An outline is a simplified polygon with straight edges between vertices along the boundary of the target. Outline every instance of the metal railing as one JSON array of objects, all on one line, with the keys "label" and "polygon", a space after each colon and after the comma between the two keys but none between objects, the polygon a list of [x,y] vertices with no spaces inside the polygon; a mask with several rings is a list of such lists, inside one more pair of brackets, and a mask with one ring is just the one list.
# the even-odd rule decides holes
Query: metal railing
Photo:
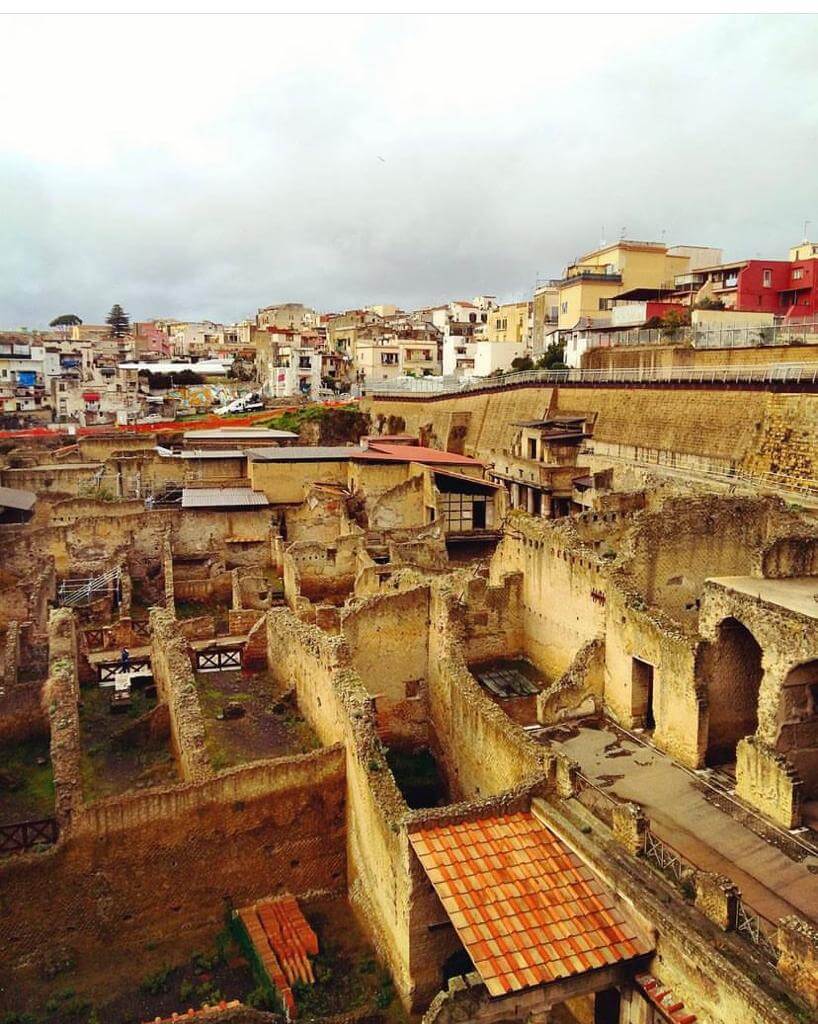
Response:
[{"label": "metal railing", "polygon": [[[643,851],[645,858],[682,889],[695,886],[695,877],[699,869],[685,857],[648,828],[644,834],[644,846]],[[778,949],[775,942],[776,930],[775,924],[754,910],[738,896],[737,903],[735,929],[738,934],[757,948],[771,966],[776,966],[778,958]]]},{"label": "metal railing", "polygon": [[736,931],[756,946],[773,966],[777,965],[778,957],[778,949],[775,943],[776,926],[750,908],[739,897],[737,904]]},{"label": "metal railing", "polygon": [[598,384],[687,383],[699,384],[764,383],[818,384],[818,361],[811,363],[779,363],[760,365],[742,365],[715,367],[684,367],[680,366],[603,369],[529,370],[506,373],[464,381],[453,378],[404,378],[388,381],[372,381],[365,386],[366,394],[395,397],[418,395],[451,395],[525,385]]},{"label": "metal railing", "polygon": [[800,319],[789,319],[785,322],[762,325],[749,325],[738,322],[715,324],[682,325],[674,329],[666,328],[623,327],[619,330],[579,332],[587,349],[658,345],[688,345],[696,349],[753,348],[802,344],[818,344],[818,319],[811,317]]},{"label": "metal railing", "polygon": [[665,874],[670,876],[679,886],[690,884],[696,872],[696,868],[680,854],[648,828],[644,834],[644,856]]},{"label": "metal railing", "polygon": [[60,604],[67,607],[75,606],[89,600],[95,595],[112,591],[118,600],[120,593],[120,570],[118,566],[98,576],[81,579],[69,579],[61,581],[58,590],[58,599]]}]

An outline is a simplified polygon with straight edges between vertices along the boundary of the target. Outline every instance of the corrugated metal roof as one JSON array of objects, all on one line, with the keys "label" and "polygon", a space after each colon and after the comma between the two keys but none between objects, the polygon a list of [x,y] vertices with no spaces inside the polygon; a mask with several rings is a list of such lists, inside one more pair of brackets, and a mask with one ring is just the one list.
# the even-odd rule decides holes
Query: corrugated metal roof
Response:
[{"label": "corrugated metal roof", "polygon": [[256,440],[293,439],[297,438],[298,434],[288,431],[263,428],[218,428],[187,431],[183,435],[186,440]]},{"label": "corrugated metal roof", "polygon": [[5,487],[0,487],[0,506],[8,508],[26,511],[31,509],[34,505],[37,499],[35,493],[24,490]]},{"label": "corrugated metal roof", "polygon": [[357,446],[293,446],[278,448],[248,448],[247,452],[252,461],[259,461],[294,462],[303,461],[341,461],[349,459],[361,453],[361,449]]},{"label": "corrugated metal roof", "polygon": [[268,506],[269,502],[265,494],[246,488],[183,488],[182,493],[182,508],[234,508]]}]

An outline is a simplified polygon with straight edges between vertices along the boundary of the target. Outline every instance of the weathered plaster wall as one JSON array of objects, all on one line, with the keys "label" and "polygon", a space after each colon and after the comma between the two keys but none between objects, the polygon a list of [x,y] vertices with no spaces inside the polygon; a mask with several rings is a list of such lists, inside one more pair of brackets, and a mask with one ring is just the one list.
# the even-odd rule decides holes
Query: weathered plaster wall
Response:
[{"label": "weathered plaster wall", "polygon": [[270,669],[277,681],[295,688],[300,709],[323,744],[343,742],[346,754],[347,800],[347,858],[350,895],[363,921],[392,970],[398,990],[411,1001],[413,986],[409,965],[409,912],[412,894],[407,866],[409,853],[406,831],[402,824],[407,808],[384,759],[378,735],[374,705],[359,676],[352,668],[350,651],[342,637],[332,637],[296,618],[289,610],[273,609],[267,615]]},{"label": "weathered plaster wall", "polygon": [[419,684],[426,678],[428,665],[429,587],[418,587],[398,593],[377,595],[357,602],[341,613],[341,630],[349,645],[352,664],[370,695],[382,695],[393,702],[415,693]]},{"label": "weathered plaster wall", "polygon": [[520,601],[521,620],[524,633],[524,654],[548,677],[556,679],[567,670],[580,647],[604,634],[604,605],[592,600],[592,592],[604,590],[605,582],[593,547],[585,545],[569,532],[571,527],[559,521],[546,521],[515,512],[491,562],[491,577],[494,582],[509,573],[520,573],[523,579]]},{"label": "weathered plaster wall", "polygon": [[550,762],[548,753],[527,736],[486,694],[468,670],[466,659],[468,605],[445,577],[432,585],[430,611],[428,703],[440,757],[445,766],[451,789],[467,798],[493,796],[522,784],[545,779]]}]

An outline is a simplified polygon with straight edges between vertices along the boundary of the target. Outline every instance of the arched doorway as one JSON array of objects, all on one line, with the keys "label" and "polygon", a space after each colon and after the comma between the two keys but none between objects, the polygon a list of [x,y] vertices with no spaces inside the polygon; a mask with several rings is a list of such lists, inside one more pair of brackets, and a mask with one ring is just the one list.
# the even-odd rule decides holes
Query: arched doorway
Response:
[{"label": "arched doorway", "polygon": [[736,746],[741,739],[756,732],[758,725],[758,699],[762,673],[762,650],[752,633],[735,618],[727,618],[720,624],[716,640],[709,646],[707,654],[707,668],[709,719],[708,742],[705,764],[713,766],[735,762]]},{"label": "arched doorway", "polygon": [[804,786],[803,797],[811,801],[818,797],[818,660],[813,660],[792,668],[782,684],[777,717],[778,732],[775,750],[785,755],[798,772]]}]

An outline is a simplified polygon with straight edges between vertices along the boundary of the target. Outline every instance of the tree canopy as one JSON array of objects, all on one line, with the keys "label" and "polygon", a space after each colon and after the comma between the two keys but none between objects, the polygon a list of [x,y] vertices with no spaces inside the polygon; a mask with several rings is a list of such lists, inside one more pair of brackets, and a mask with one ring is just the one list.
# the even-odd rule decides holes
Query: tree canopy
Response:
[{"label": "tree canopy", "polygon": [[74,314],[61,314],[50,321],[49,327],[65,327],[81,325],[83,322],[81,318]]},{"label": "tree canopy", "polygon": [[128,315],[119,304],[114,304],[111,309],[105,321],[111,328],[111,336],[117,338],[123,337],[129,333],[130,329],[130,321]]}]

